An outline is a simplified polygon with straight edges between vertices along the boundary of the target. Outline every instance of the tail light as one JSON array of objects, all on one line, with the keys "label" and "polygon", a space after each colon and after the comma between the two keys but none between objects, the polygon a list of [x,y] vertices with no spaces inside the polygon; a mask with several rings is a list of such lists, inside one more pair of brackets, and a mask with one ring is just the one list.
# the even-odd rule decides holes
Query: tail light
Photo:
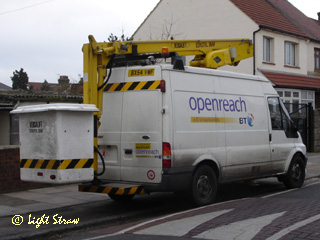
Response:
[{"label": "tail light", "polygon": [[161,92],[164,92],[162,93],[166,92],[165,82],[166,81],[162,80],[160,82],[160,88]]},{"label": "tail light", "polygon": [[163,168],[171,168],[171,147],[170,143],[164,142],[163,143],[163,150],[162,154],[163,164]]}]

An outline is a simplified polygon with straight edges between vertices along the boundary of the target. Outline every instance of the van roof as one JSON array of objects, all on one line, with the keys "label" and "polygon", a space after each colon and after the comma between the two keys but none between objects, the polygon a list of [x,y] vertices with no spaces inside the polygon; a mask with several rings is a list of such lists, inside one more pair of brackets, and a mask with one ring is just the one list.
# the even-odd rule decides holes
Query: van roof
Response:
[{"label": "van roof", "polygon": [[[212,75],[215,76],[226,77],[240,79],[245,79],[249,80],[265,82],[269,82],[270,81],[266,78],[262,76],[246,74],[233,72],[229,71],[213,69],[205,68],[194,67],[188,66],[184,66],[185,70],[177,70],[173,69],[173,65],[169,64],[158,64],[156,65],[148,65],[144,66],[138,65],[133,66],[117,67],[112,70],[115,70],[112,77],[114,82],[122,81],[121,80],[122,78],[117,75],[117,74],[122,72],[123,70],[140,69],[149,69],[151,68],[158,69],[154,72],[159,74],[161,70],[164,71],[174,71],[191,73],[198,74]],[[155,75],[154,77],[158,78]]]},{"label": "van roof", "polygon": [[[253,75],[240,73],[232,72],[229,71],[212,69],[195,67],[187,66],[185,66],[185,72],[201,74],[213,75],[218,76],[235,78],[255,80],[258,81],[268,82],[269,80],[262,76]],[[180,70],[174,70],[172,65],[166,64],[164,64],[160,66],[163,70],[182,71]]]}]

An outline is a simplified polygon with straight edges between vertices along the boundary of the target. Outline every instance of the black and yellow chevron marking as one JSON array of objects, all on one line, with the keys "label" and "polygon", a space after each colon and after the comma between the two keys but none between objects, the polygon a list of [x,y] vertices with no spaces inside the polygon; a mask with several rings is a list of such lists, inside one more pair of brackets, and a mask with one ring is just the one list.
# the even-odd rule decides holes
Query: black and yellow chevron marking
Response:
[{"label": "black and yellow chevron marking", "polygon": [[104,90],[106,92],[125,91],[144,90],[155,90],[160,89],[160,86],[161,80],[156,80],[158,81],[147,81],[133,82],[129,82],[113,83],[107,84]]},{"label": "black and yellow chevron marking", "polygon": [[124,187],[103,186],[102,185],[100,186],[88,184],[82,184],[84,185],[79,185],[78,188],[80,192],[87,192],[102,193],[107,194],[126,195],[132,195],[136,194],[141,195],[145,194],[145,191],[143,187],[142,186]]},{"label": "black and yellow chevron marking", "polygon": [[20,168],[39,169],[51,169],[56,170],[71,169],[92,168],[93,168],[93,159],[75,159],[55,160],[35,159],[20,159]]}]

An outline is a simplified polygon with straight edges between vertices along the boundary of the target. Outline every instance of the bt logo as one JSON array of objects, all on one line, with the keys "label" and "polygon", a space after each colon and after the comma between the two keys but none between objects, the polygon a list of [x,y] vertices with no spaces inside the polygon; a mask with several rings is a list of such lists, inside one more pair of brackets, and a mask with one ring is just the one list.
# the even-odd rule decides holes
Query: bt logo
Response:
[{"label": "bt logo", "polygon": [[239,118],[239,123],[242,124],[247,124],[251,127],[255,126],[253,124],[254,117],[253,114],[249,113],[247,117],[245,118]]},{"label": "bt logo", "polygon": [[253,124],[254,117],[253,114],[249,113],[247,117],[247,121],[249,126],[251,127],[255,126]]}]

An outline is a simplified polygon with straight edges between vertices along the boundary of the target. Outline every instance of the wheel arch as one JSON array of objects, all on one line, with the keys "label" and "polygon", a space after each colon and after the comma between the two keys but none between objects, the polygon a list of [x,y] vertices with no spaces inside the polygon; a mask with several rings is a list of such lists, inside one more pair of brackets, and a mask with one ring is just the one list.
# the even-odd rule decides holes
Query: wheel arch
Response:
[{"label": "wheel arch", "polygon": [[285,169],[285,173],[287,173],[290,165],[293,159],[297,156],[303,157],[302,158],[305,164],[306,167],[307,163],[307,159],[308,159],[306,155],[301,150],[293,149],[289,155],[288,157],[288,161],[286,163]]},{"label": "wheel arch", "polygon": [[220,176],[220,171],[219,164],[215,161],[214,160],[205,158],[205,159],[201,160],[203,161],[198,161],[193,171],[193,175],[194,175],[196,171],[199,167],[203,165],[207,165],[213,169],[216,175],[217,179],[218,183],[219,182]]},{"label": "wheel arch", "polygon": [[300,151],[299,151],[295,153],[292,158],[296,156],[301,156],[306,166],[307,161],[307,157]]}]

